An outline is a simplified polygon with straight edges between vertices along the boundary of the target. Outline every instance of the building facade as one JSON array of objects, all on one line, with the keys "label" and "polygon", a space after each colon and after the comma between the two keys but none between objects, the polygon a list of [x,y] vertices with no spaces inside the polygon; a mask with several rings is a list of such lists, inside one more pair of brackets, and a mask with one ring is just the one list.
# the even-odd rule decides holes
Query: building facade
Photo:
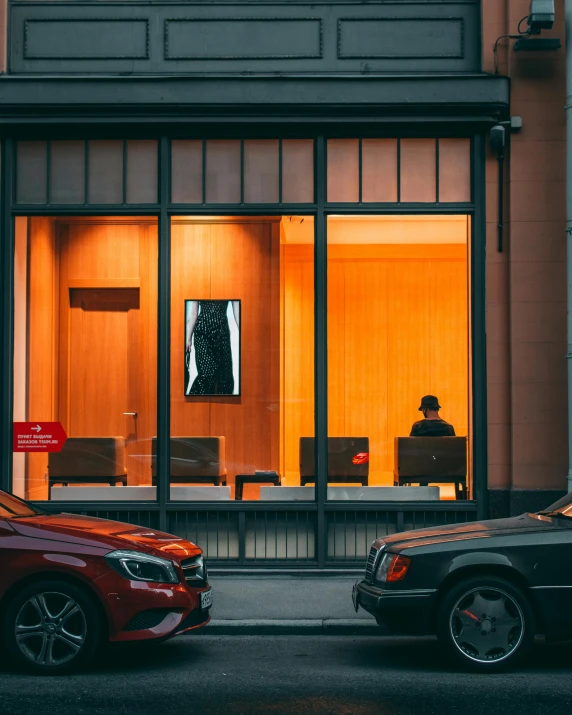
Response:
[{"label": "building facade", "polygon": [[[0,78],[2,137],[2,486],[47,508],[100,515],[183,534],[201,544],[212,561],[229,566],[343,567],[362,561],[375,535],[546,506],[567,490],[564,52],[513,52],[514,35],[529,3],[513,0],[282,2],[92,3],[74,2],[11,2],[6,9],[6,71]],[[442,437],[409,437],[423,407],[434,409],[439,401]],[[489,141],[492,127],[505,127],[507,137],[503,163]],[[557,7],[557,23],[544,36],[563,37],[563,7]],[[68,435],[65,444],[48,444],[60,427]]]}]

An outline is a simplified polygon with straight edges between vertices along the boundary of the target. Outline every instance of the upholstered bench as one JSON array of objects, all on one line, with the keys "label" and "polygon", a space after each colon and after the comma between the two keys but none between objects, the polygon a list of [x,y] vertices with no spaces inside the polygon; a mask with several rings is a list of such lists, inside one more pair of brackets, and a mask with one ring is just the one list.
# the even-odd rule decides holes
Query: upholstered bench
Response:
[{"label": "upholstered bench", "polygon": [[[343,483],[368,485],[369,471],[369,437],[328,437],[328,483]],[[315,472],[314,437],[301,437],[299,457],[301,486],[305,486],[309,482],[315,482]]]},{"label": "upholstered bench", "polygon": [[[225,439],[222,435],[217,437],[185,436],[170,437],[170,484],[192,484],[211,483],[216,486],[226,483],[225,446]],[[152,440],[152,483],[156,485],[157,469],[157,440],[155,436]]]},{"label": "upholstered bench", "polygon": [[68,437],[60,453],[49,453],[48,458],[48,475],[50,487],[57,483],[66,486],[70,484],[97,484],[114,485],[119,483],[125,486],[127,482],[127,476],[125,464],[125,437]]},{"label": "upholstered bench", "polygon": [[454,484],[456,499],[461,500],[467,499],[467,437],[447,437],[395,437],[394,484],[400,486],[415,484],[426,487],[430,484]]}]

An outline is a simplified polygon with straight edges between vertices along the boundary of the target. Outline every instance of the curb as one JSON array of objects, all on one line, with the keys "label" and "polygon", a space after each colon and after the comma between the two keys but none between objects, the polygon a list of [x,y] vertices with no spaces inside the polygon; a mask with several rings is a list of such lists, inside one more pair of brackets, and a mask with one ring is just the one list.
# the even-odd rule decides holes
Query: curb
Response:
[{"label": "curb", "polygon": [[212,619],[208,625],[193,632],[193,635],[333,635],[363,636],[367,635],[380,636],[382,632],[373,619],[311,619],[286,620],[276,619],[246,619],[242,620],[224,619]]}]

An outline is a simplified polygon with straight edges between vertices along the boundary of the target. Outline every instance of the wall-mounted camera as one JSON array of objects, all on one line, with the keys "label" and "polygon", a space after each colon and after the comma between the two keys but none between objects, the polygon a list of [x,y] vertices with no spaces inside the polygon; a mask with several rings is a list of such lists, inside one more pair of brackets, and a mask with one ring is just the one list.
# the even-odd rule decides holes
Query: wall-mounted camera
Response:
[{"label": "wall-mounted camera", "polygon": [[530,34],[540,34],[541,30],[546,29],[550,29],[554,26],[555,12],[554,0],[531,0],[528,19],[528,23],[530,30]]}]

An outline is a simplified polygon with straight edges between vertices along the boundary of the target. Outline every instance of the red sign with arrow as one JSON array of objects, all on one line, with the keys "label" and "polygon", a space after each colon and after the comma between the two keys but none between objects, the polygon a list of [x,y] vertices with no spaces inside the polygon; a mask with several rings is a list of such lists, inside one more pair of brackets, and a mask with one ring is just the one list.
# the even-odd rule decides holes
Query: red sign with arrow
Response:
[{"label": "red sign with arrow", "polygon": [[66,440],[67,436],[60,422],[13,422],[13,452],[60,452],[63,447]]}]

